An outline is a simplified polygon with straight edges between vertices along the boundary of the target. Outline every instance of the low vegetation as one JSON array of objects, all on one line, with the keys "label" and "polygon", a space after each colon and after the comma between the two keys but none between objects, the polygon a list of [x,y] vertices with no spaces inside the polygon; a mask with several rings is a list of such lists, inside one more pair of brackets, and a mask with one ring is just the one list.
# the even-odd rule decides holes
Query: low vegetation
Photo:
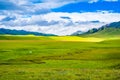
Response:
[{"label": "low vegetation", "polygon": [[[54,37],[46,37],[24,36],[1,36],[0,39],[0,80],[119,80],[120,78],[120,43],[120,39],[112,39],[110,40],[102,38],[84,38],[72,36],[73,37]],[[95,41],[90,41],[93,40]]]}]

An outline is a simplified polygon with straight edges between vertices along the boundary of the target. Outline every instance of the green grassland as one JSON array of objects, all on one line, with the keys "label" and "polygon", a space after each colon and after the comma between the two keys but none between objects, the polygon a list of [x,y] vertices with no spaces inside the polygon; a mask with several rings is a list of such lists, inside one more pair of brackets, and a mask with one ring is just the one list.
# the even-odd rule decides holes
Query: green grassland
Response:
[{"label": "green grassland", "polygon": [[35,36],[12,36],[9,35],[5,36],[0,36],[0,80],[120,80],[120,38],[111,39],[103,38],[96,38],[92,37],[85,38],[73,36],[67,36],[55,37],[57,36],[51,37],[45,37],[39,36],[41,37]]}]

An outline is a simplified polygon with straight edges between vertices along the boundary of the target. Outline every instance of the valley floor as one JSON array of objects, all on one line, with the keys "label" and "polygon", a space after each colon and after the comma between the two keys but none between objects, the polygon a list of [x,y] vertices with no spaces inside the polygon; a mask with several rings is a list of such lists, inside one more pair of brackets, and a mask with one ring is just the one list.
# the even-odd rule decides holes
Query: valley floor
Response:
[{"label": "valley floor", "polygon": [[100,41],[98,39],[94,42],[95,41],[88,41],[82,42],[84,41],[79,41],[78,42],[78,38],[73,38],[77,40],[77,41],[70,41],[73,40],[69,38],[67,38],[69,41],[62,40],[63,38],[64,37],[60,38],[54,37],[55,41],[54,39],[53,41],[53,36],[49,41],[48,38],[39,38],[42,40],[24,40],[22,37],[22,40],[18,40],[14,39],[15,40],[9,39],[11,40],[5,40],[5,36],[0,42],[0,80],[120,80],[120,38],[116,39],[108,40],[107,39]]}]

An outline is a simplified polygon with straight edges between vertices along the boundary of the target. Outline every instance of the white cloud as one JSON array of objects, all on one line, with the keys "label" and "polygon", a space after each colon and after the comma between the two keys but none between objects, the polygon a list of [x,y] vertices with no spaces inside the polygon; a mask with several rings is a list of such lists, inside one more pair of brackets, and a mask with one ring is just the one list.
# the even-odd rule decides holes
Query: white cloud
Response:
[{"label": "white cloud", "polygon": [[86,24],[82,24],[78,26],[66,26],[68,27],[57,25],[52,25],[47,27],[45,26],[32,25],[24,26],[19,26],[13,27],[9,26],[5,27],[7,26],[0,26],[3,28],[10,29],[23,30],[36,32],[49,33],[47,34],[51,33],[49,34],[63,35],[70,35],[75,32],[78,31],[86,32],[88,30],[93,28],[97,28],[102,25],[104,24],[102,23],[90,23]]},{"label": "white cloud", "polygon": [[0,21],[6,17],[5,15],[0,15]]},{"label": "white cloud", "polygon": [[29,1],[27,0],[8,0],[11,2],[18,5],[25,5],[29,3]]},{"label": "white cloud", "polygon": [[104,22],[109,23],[115,21],[119,21],[120,19],[120,13],[113,13],[105,12],[107,13],[99,12],[92,12],[78,13],[67,13],[57,12],[53,12],[51,13],[47,13],[49,14],[42,15],[42,18],[50,22],[51,21],[55,20],[58,21],[62,21],[66,22],[69,20],[63,19],[60,17],[63,16],[71,18],[72,22],[85,22],[88,21],[86,22],[91,21],[97,21],[97,20],[101,22]]},{"label": "white cloud", "polygon": [[[3,10],[4,13],[2,14],[7,14],[5,13],[10,14],[16,14],[14,13],[18,14],[22,14],[25,15],[23,14],[29,15],[44,14],[49,13],[47,12],[51,12],[52,9],[58,8],[68,4],[82,2],[86,2],[91,3],[101,1],[119,1],[117,0],[10,0],[6,1],[2,1],[8,4],[9,5],[10,4],[14,6],[10,6],[11,8],[11,10],[7,9],[9,10]],[[16,9],[13,8],[17,7],[16,8]],[[8,2],[10,3],[7,3]],[[11,4],[12,3],[14,4]]]},{"label": "white cloud", "polygon": [[[22,30],[21,29],[29,31],[35,31],[39,32],[55,34],[60,35],[69,35],[79,30],[79,31],[83,31],[84,32],[90,29],[94,28],[98,28],[108,23],[120,21],[120,13],[116,13],[102,12],[93,12],[77,13],[69,13],[55,12],[51,12],[51,13],[39,15],[35,15],[24,17],[26,16],[20,15],[16,15],[16,18],[18,19],[14,20],[8,21],[4,23],[1,23],[1,27],[13,29],[17,29],[20,30],[18,29]],[[68,17],[67,19],[65,18],[61,18],[64,17]]]},{"label": "white cloud", "polygon": [[[98,0],[35,0],[39,2],[37,3],[33,3],[36,1],[34,0],[8,0],[11,2],[19,6],[20,7],[25,9],[26,11],[30,11],[34,12],[39,9],[51,9],[60,7],[71,3],[85,2],[91,3],[101,1],[102,0]],[[102,1],[108,1],[110,2],[113,1],[111,2],[115,1],[119,1],[117,0],[103,0]]]},{"label": "white cloud", "polygon": [[89,0],[68,0],[70,1],[66,0],[51,0],[53,1],[49,0],[35,0],[37,1],[41,1],[37,3],[33,3],[36,1],[32,0],[8,0],[11,2],[18,5],[19,6],[24,7],[24,9],[27,8],[25,9],[29,10],[33,9],[31,10],[40,9],[50,9],[60,7],[67,4],[79,2],[87,1]]},{"label": "white cloud", "polygon": [[90,0],[89,3],[99,2],[98,1],[100,0]]}]

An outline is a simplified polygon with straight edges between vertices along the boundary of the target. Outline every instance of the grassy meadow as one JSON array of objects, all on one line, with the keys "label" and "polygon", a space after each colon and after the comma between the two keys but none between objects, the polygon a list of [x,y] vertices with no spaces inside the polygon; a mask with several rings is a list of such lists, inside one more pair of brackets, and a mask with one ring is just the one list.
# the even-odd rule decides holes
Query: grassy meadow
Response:
[{"label": "grassy meadow", "polygon": [[86,37],[86,38],[74,36],[63,36],[59,37],[53,36],[46,37],[40,36],[13,36],[7,35],[5,36],[0,36],[0,80],[120,80],[120,39],[119,37],[115,38],[102,38]]}]

